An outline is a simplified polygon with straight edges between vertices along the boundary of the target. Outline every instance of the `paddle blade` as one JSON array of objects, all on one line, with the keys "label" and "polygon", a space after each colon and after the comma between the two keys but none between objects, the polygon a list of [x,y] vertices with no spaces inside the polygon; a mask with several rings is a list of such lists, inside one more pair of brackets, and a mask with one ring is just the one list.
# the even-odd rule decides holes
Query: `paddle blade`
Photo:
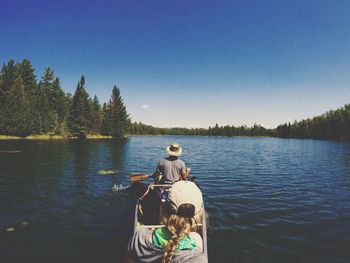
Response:
[{"label": "paddle blade", "polygon": [[140,173],[135,173],[137,174],[131,174],[129,175],[131,183],[140,182],[145,180],[149,178],[149,175]]}]

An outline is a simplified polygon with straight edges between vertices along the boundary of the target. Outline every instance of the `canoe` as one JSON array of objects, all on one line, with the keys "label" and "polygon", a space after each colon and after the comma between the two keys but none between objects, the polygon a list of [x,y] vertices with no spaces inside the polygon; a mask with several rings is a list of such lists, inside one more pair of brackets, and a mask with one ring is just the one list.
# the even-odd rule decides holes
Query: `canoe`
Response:
[{"label": "canoe", "polygon": [[[148,210],[153,210],[156,206],[154,202],[152,202],[148,205],[144,200],[137,199],[134,215],[134,233],[141,228],[147,228],[153,231],[164,226],[160,224],[159,220],[162,207],[160,199],[158,205],[159,209],[154,211],[148,215],[147,214]],[[202,245],[203,249],[203,253],[206,259],[208,259],[207,240],[207,217],[203,202],[203,206],[201,211],[202,215],[200,217],[202,220],[202,222],[197,222],[197,233],[202,237],[203,243]],[[161,189],[167,191],[170,189],[171,185],[152,185],[153,189]],[[147,195],[151,195],[155,193],[154,191],[150,191]]]}]

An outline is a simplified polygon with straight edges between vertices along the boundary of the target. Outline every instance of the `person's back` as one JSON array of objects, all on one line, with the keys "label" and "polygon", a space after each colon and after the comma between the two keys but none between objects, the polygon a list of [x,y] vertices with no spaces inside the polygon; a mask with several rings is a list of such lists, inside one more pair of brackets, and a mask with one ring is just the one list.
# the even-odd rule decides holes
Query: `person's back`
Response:
[{"label": "person's back", "polygon": [[156,176],[161,175],[162,177],[160,181],[160,183],[171,184],[177,181],[182,180],[186,180],[186,179],[190,172],[190,168],[186,168],[185,162],[178,158],[182,153],[182,148],[176,143],[174,143],[166,148],[167,152],[169,156],[169,157],[160,160],[155,173],[154,172],[154,176]]},{"label": "person's back", "polygon": [[161,159],[157,168],[157,172],[159,172],[163,176],[161,180],[161,183],[169,184],[180,180],[182,179],[182,175],[186,173],[186,167],[184,161],[183,161],[177,157],[173,156],[169,156],[168,158],[162,159]]}]

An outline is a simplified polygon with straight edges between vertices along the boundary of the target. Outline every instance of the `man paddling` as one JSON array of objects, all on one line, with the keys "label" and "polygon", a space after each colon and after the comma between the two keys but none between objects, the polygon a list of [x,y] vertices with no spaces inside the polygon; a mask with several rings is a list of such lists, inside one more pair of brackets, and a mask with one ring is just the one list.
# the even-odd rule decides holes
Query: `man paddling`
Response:
[{"label": "man paddling", "polygon": [[[182,180],[187,180],[189,173],[190,175],[191,169],[188,167],[186,167],[185,162],[178,157],[182,155],[182,149],[178,143],[174,143],[166,148],[166,150],[169,156],[166,158],[160,160],[155,172],[152,176],[159,180],[159,183],[164,184],[171,184],[177,181]],[[159,179],[160,176],[160,181]]]},{"label": "man paddling", "polygon": [[[179,144],[174,143],[166,148],[166,150],[169,156],[166,158],[160,160],[155,172],[153,175],[139,174],[134,174],[130,175],[131,182],[138,182],[143,181],[149,178],[155,178],[156,184],[172,184],[178,181],[187,180],[188,176],[190,173],[191,169],[187,168],[183,160],[179,159],[182,153],[182,149]],[[139,191],[138,196],[141,206],[146,208],[143,213],[143,220],[151,224],[159,224],[158,220],[160,212],[159,207],[159,201],[164,202],[167,200],[168,192],[161,188],[154,189],[152,185],[146,186],[142,184],[135,184]]]}]

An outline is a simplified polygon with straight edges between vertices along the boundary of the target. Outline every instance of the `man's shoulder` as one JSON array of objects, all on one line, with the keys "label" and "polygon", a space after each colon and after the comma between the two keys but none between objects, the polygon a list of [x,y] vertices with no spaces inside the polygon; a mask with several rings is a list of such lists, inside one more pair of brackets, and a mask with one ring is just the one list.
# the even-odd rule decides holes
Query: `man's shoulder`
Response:
[{"label": "man's shoulder", "polygon": [[167,157],[169,158],[163,158],[159,161],[159,165],[161,166],[172,165],[176,164],[174,165],[178,166],[185,166],[185,162],[182,160],[178,158],[173,158]]},{"label": "man's shoulder", "polygon": [[178,163],[182,165],[185,165],[185,162],[182,160],[178,158],[176,161]]},{"label": "man's shoulder", "polygon": [[162,165],[168,162],[169,161],[165,158],[163,158],[159,160],[159,164]]}]

